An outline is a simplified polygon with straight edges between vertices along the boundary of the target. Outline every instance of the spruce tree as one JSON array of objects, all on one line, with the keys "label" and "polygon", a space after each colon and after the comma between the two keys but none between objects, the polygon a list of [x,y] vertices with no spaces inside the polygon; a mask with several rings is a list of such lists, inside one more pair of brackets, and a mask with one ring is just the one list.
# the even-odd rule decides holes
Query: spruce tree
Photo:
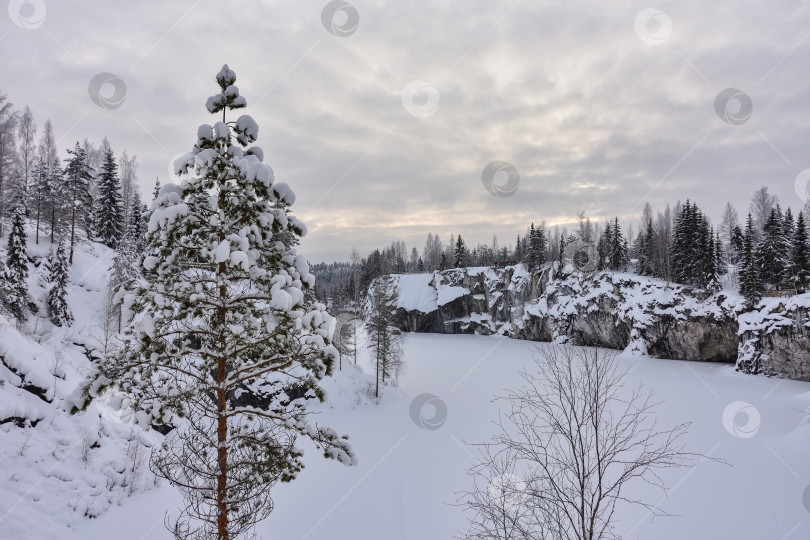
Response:
[{"label": "spruce tree", "polygon": [[810,245],[808,245],[808,229],[803,212],[800,211],[796,221],[792,244],[791,269],[791,279],[793,286],[798,292],[802,292],[806,291],[810,282]]},{"label": "spruce tree", "polygon": [[73,322],[73,316],[67,303],[68,264],[64,241],[60,239],[56,250],[49,259],[49,275],[48,280],[50,287],[48,294],[48,311],[49,317],[53,324],[60,326],[70,326]]},{"label": "spruce tree", "polygon": [[26,318],[28,310],[28,286],[27,282],[29,273],[28,268],[27,241],[25,226],[25,208],[19,204],[15,209],[10,232],[8,237],[6,267],[6,279],[8,283],[8,291],[6,301],[6,305],[14,317],[22,321]]},{"label": "spruce tree", "polygon": [[755,249],[755,259],[763,284],[771,288],[777,288],[781,285],[784,269],[787,262],[784,258],[785,248],[781,225],[781,217],[777,208],[773,208],[763,227],[761,238]]},{"label": "spruce tree", "polygon": [[92,177],[92,172],[87,160],[86,152],[77,142],[73,150],[67,150],[70,157],[66,159],[67,163],[65,168],[66,192],[67,198],[70,205],[70,216],[71,224],[69,262],[72,265],[76,236],[76,229],[77,225],[88,231],[88,223],[81,223],[81,217],[84,213],[84,209],[92,204],[89,188]]},{"label": "spruce tree", "polygon": [[50,192],[49,172],[44,158],[40,156],[34,167],[32,175],[32,184],[29,191],[31,196],[32,212],[35,216],[36,223],[35,234],[35,244],[39,244],[39,238],[41,219],[44,209],[49,203],[52,196]]},{"label": "spruce tree", "polygon": [[96,239],[114,250],[117,247],[125,231],[123,202],[122,198],[120,182],[117,171],[117,164],[112,149],[108,146],[104,151],[104,156],[98,180],[98,197],[95,204],[94,223]]},{"label": "spruce tree", "polygon": [[627,260],[627,250],[626,241],[621,230],[618,220],[615,216],[612,234],[610,238],[609,251],[609,265],[610,269],[617,271],[625,269]]},{"label": "spruce tree", "polygon": [[440,272],[447,269],[447,256],[445,252],[442,252],[440,260],[439,268]]},{"label": "spruce tree", "polygon": [[467,249],[465,244],[460,234],[456,241],[454,253],[454,259],[453,264],[454,268],[460,268],[466,266],[467,254]]},{"label": "spruce tree", "polygon": [[611,248],[613,244],[613,234],[610,222],[606,222],[604,231],[597,245],[597,252],[599,259],[597,269],[601,271],[610,268],[611,256]]},{"label": "spruce tree", "polygon": [[304,294],[315,285],[306,258],[295,250],[305,226],[289,211],[295,196],[286,184],[274,182],[273,170],[262,162],[264,152],[248,145],[257,139],[259,125],[247,114],[229,122],[227,112],[247,106],[235,83],[235,74],[225,65],[216,77],[220,90],[205,105],[220,121],[197,128],[197,141],[192,150],[175,161],[177,174],[190,173],[181,185],[166,184],[153,207],[147,237],[151,251],[143,266],[151,272],[148,279],[140,278],[123,294],[125,305],[134,315],[134,324],[126,331],[123,352],[99,364],[86,392],[88,399],[112,384],[131,394],[136,404],[136,420],[141,426],[173,424],[175,434],[152,453],[151,469],[181,489],[187,505],[173,528],[176,537],[234,539],[246,534],[274,508],[269,489],[277,481],[292,481],[304,466],[302,452],[295,443],[297,436],[312,441],[326,456],[351,465],[355,460],[347,440],[329,428],[311,424],[306,402],[326,399],[319,380],[330,373],[339,355],[330,342],[333,322],[324,305],[310,302]]},{"label": "spruce tree", "polygon": [[530,268],[533,270],[539,270],[546,261],[547,242],[545,232],[545,227],[541,225],[535,228],[532,222],[529,237],[529,258]]},{"label": "spruce tree", "polygon": [[142,253],[145,247],[146,223],[144,219],[144,214],[138,190],[134,187],[131,198],[131,207],[129,213],[129,221],[127,225],[126,231],[124,236],[129,238],[132,244],[134,251],[138,254]]},{"label": "spruce tree", "polygon": [[754,244],[754,222],[751,214],[749,212],[746,224],[746,228],[744,236],[740,273],[740,294],[744,297],[749,308],[753,308],[762,299],[763,286],[756,259]]}]

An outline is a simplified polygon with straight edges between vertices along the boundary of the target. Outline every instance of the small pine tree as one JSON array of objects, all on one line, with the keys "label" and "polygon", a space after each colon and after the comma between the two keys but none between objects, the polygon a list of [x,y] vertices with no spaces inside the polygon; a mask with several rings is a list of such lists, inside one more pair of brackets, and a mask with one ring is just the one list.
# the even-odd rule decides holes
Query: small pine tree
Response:
[{"label": "small pine tree", "polygon": [[604,231],[597,245],[597,250],[599,261],[597,267],[600,271],[610,267],[611,246],[613,245],[613,234],[610,222],[606,222]]},{"label": "small pine tree", "polygon": [[122,199],[120,181],[117,171],[117,164],[112,149],[108,146],[104,151],[104,156],[98,180],[98,198],[96,202],[94,218],[95,232],[97,239],[102,243],[113,249],[117,247],[125,231],[123,203]]},{"label": "small pine tree", "polygon": [[155,184],[153,190],[153,201],[157,200],[160,194],[161,186],[159,179],[159,177],[156,177]]},{"label": "small pine tree", "polygon": [[69,274],[67,257],[65,248],[64,241],[60,239],[56,250],[49,259],[49,275],[48,279],[50,286],[48,293],[48,311],[51,322],[58,326],[70,326],[74,319],[67,302],[67,286]]},{"label": "small pine tree", "polygon": [[144,215],[139,193],[137,189],[134,189],[131,199],[131,206],[129,214],[129,222],[124,236],[129,238],[135,252],[140,254],[144,251],[145,247],[146,223],[144,219]]},{"label": "small pine tree", "polygon": [[763,286],[754,250],[754,227],[753,218],[749,212],[747,220],[742,253],[740,275],[740,294],[745,298],[749,308],[753,308],[762,298]]},{"label": "small pine tree", "polygon": [[368,300],[367,313],[367,333],[369,341],[369,348],[374,358],[376,376],[375,397],[379,397],[380,383],[384,384],[386,379],[395,381],[402,368],[402,355],[400,333],[393,325],[393,317],[392,308],[396,305],[397,299],[396,286],[392,287],[386,277],[380,277],[372,285]]},{"label": "small pine tree", "polygon": [[771,288],[777,288],[782,284],[783,270],[788,262],[784,259],[785,247],[781,224],[781,215],[777,208],[773,208],[763,228],[760,242],[755,247],[755,259],[759,274],[764,285]]},{"label": "small pine tree", "polygon": [[447,256],[445,252],[442,252],[440,260],[439,269],[441,271],[446,270],[448,265],[447,264]]},{"label": "small pine tree", "polygon": [[454,268],[458,268],[465,267],[467,263],[467,249],[461,235],[459,235],[456,240],[454,254],[454,259],[453,264]]},{"label": "small pine tree", "polygon": [[25,226],[25,209],[22,205],[18,205],[15,210],[10,233],[8,239],[8,246],[5,272],[8,283],[8,292],[6,300],[6,304],[12,315],[21,321],[26,318],[28,310],[28,288],[27,281],[29,273],[28,268],[27,241]]},{"label": "small pine tree", "polygon": [[426,272],[425,271],[425,266],[422,257],[419,257],[417,265],[417,272],[422,273]]},{"label": "small pine tree", "polygon": [[533,222],[530,227],[529,240],[529,263],[530,269],[534,271],[539,270],[546,261],[546,255],[547,243],[544,226],[541,225],[535,229]]},{"label": "small pine tree", "polygon": [[610,239],[609,265],[612,270],[617,271],[625,269],[627,262],[627,245],[618,221],[618,217],[614,217],[613,233]]},{"label": "small pine tree", "polygon": [[808,231],[803,212],[799,212],[796,222],[792,244],[791,269],[792,276],[791,277],[793,285],[798,292],[804,292],[810,284],[810,245],[808,245]]},{"label": "small pine tree", "polygon": [[82,210],[92,205],[92,198],[89,191],[89,186],[92,179],[92,171],[87,159],[86,151],[77,142],[73,150],[67,150],[70,157],[66,159],[67,163],[65,169],[66,191],[70,206],[71,233],[70,240],[69,264],[72,264],[76,237],[76,226],[82,226],[87,232],[89,228],[87,223],[81,223]]}]

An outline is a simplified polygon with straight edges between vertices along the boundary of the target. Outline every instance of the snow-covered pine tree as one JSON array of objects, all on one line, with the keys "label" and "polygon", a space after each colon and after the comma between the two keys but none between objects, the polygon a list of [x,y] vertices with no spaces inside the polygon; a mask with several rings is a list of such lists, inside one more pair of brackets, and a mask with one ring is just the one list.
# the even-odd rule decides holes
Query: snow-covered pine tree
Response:
[{"label": "snow-covered pine tree", "polygon": [[597,245],[597,251],[599,259],[598,268],[600,271],[610,267],[610,263],[611,247],[613,243],[613,234],[611,224],[607,220],[604,231]]},{"label": "snow-covered pine tree", "polygon": [[719,232],[717,232],[715,236],[715,265],[718,276],[722,276],[728,273],[727,262],[725,258],[725,251],[723,248],[723,244]]},{"label": "snow-covered pine tree", "polygon": [[143,207],[141,201],[138,188],[134,185],[131,195],[131,207],[129,211],[129,221],[127,225],[125,236],[130,238],[135,251],[139,256],[144,251],[145,247],[146,223],[144,219]]},{"label": "snow-covered pine tree", "polygon": [[442,252],[439,265],[439,270],[442,271],[447,269],[448,267],[447,256],[445,252]]},{"label": "snow-covered pine tree", "polygon": [[72,264],[76,237],[76,228],[77,224],[81,226],[87,231],[88,227],[86,223],[79,223],[85,207],[92,204],[89,189],[92,173],[84,150],[77,142],[73,150],[67,150],[70,157],[65,159],[67,163],[64,172],[64,178],[66,182],[65,190],[70,207],[71,232],[70,239],[69,264]]},{"label": "snow-covered pine tree", "polygon": [[125,231],[124,212],[120,183],[116,161],[112,149],[108,146],[104,151],[104,155],[98,179],[98,198],[95,202],[94,225],[96,238],[102,243],[113,249],[117,247]]},{"label": "snow-covered pine tree", "polygon": [[792,243],[791,266],[791,280],[794,288],[799,292],[806,291],[810,282],[810,246],[808,243],[808,231],[803,212],[800,211],[797,218]]},{"label": "snow-covered pine tree", "polygon": [[425,269],[424,261],[423,261],[422,257],[419,257],[417,265],[417,272],[420,273],[424,273]]},{"label": "snow-covered pine tree", "polygon": [[614,218],[613,232],[611,239],[610,246],[609,265],[612,270],[617,271],[622,270],[626,267],[627,259],[627,252],[626,241],[624,237],[617,217]]},{"label": "snow-covered pine tree", "polygon": [[670,256],[673,280],[679,283],[688,284],[694,271],[697,226],[693,215],[691,203],[688,199],[676,214],[673,235],[673,239]]},{"label": "snow-covered pine tree", "polygon": [[459,234],[456,240],[455,245],[453,264],[453,268],[458,268],[465,267],[467,263],[467,249],[465,244],[460,234]]},{"label": "snow-covered pine tree", "polygon": [[754,224],[752,215],[749,212],[744,237],[740,273],[740,294],[744,297],[749,308],[753,308],[762,299],[763,286],[756,258],[754,243]]},{"label": "snow-covered pine tree", "polygon": [[529,240],[529,265],[532,270],[539,270],[546,261],[546,254],[547,242],[545,232],[545,227],[541,225],[535,228],[532,222],[530,229]]},{"label": "snow-covered pine tree", "polygon": [[346,439],[327,427],[311,425],[306,402],[325,399],[318,380],[330,373],[339,353],[330,342],[334,321],[322,304],[308,304],[303,293],[315,283],[306,259],[295,251],[305,226],[289,212],[295,196],[287,184],[275,183],[272,168],[262,163],[264,153],[257,147],[243,149],[258,138],[258,125],[248,114],[228,122],[226,112],[247,106],[235,84],[235,74],[225,65],[215,78],[221,91],[207,100],[207,110],[222,120],[198,127],[194,149],[174,162],[177,173],[194,172],[181,185],[166,184],[152,208],[147,237],[152,253],[143,262],[150,279],[139,279],[124,297],[124,305],[135,314],[122,354],[106,361],[87,387],[87,396],[96,396],[112,383],[133,395],[137,405],[136,419],[141,426],[173,423],[177,428],[152,457],[152,469],[182,490],[187,507],[172,529],[176,537],[234,539],[249,533],[254,524],[268,516],[274,504],[268,492],[275,482],[293,480],[303,467],[302,452],[294,445],[297,436],[311,440],[328,457],[350,465],[356,460]]},{"label": "snow-covered pine tree", "polygon": [[15,210],[8,239],[6,265],[6,279],[8,283],[8,291],[6,299],[6,305],[12,315],[19,320],[23,320],[27,317],[28,309],[28,286],[27,282],[29,273],[28,269],[27,238],[25,228],[25,209],[22,205],[18,205]]},{"label": "snow-covered pine tree", "polygon": [[785,246],[784,246],[781,223],[781,217],[776,207],[774,207],[764,225],[760,240],[755,249],[755,259],[763,284],[770,288],[778,288],[782,282],[782,274],[787,262],[784,258]]},{"label": "snow-covered pine tree", "polygon": [[787,208],[781,220],[781,230],[782,234],[781,242],[782,252],[781,257],[785,264],[782,270],[781,281],[782,279],[782,286],[788,288],[793,287],[792,280],[792,272],[791,267],[793,247],[793,242],[795,234],[795,222],[790,208]]},{"label": "snow-covered pine tree", "polygon": [[52,252],[53,258],[49,258],[49,278],[50,288],[48,292],[48,311],[49,317],[53,324],[60,326],[70,326],[74,319],[67,302],[67,285],[69,277],[69,270],[64,240],[60,238],[55,252]]}]

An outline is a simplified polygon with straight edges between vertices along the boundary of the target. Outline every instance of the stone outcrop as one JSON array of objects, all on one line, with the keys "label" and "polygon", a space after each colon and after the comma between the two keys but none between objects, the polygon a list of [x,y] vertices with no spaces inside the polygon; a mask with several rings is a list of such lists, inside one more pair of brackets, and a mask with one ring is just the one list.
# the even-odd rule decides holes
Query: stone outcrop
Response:
[{"label": "stone outcrop", "polygon": [[[810,310],[810,295],[794,297],[805,301],[775,303],[773,298],[764,300],[760,311],[744,313],[742,300],[737,294],[724,291],[713,293],[625,273],[602,273],[586,280],[577,275],[565,275],[554,266],[532,274],[521,264],[514,267],[456,269],[428,274],[389,276],[398,293],[396,324],[405,331],[462,334],[499,334],[526,340],[568,342],[581,345],[596,345],[667,358],[705,361],[737,362],[740,371],[810,380],[810,328],[807,323]],[[778,321],[765,328],[749,322],[778,315]]]},{"label": "stone outcrop", "polygon": [[738,369],[747,373],[786,377],[797,380],[810,381],[810,293],[785,299],[767,299],[762,302],[757,310],[742,314],[739,318],[740,326],[740,349],[738,363]]}]

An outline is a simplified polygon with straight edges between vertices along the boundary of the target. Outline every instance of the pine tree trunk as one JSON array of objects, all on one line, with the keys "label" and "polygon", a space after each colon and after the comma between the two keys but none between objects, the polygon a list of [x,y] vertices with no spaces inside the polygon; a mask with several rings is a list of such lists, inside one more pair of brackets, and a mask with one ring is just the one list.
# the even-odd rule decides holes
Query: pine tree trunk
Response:
[{"label": "pine tree trunk", "polygon": [[74,188],[73,206],[72,210],[71,225],[71,240],[70,245],[69,264],[72,264],[73,260],[74,249],[75,231],[76,203],[75,198],[75,190]]},{"label": "pine tree trunk", "polygon": [[[229,540],[227,499],[228,491],[227,485],[228,471],[228,449],[226,444],[228,436],[226,390],[224,386],[227,375],[227,364],[225,335],[221,333],[219,338],[220,346],[220,352],[217,369],[217,463],[218,467],[217,488],[217,530],[218,540]],[[227,294],[227,286],[224,282],[220,287],[220,298],[221,304],[218,315],[221,329],[225,327],[227,314],[227,309],[225,305]],[[226,262],[219,262],[218,271],[219,276],[223,277],[227,271]],[[225,205],[225,197],[224,192],[220,191],[218,206],[222,209]],[[221,243],[225,238],[224,232],[220,230],[219,237]]]},{"label": "pine tree trunk", "polygon": [[41,202],[38,198],[37,203],[37,208],[36,229],[35,244],[39,244],[40,219],[40,212]]}]

